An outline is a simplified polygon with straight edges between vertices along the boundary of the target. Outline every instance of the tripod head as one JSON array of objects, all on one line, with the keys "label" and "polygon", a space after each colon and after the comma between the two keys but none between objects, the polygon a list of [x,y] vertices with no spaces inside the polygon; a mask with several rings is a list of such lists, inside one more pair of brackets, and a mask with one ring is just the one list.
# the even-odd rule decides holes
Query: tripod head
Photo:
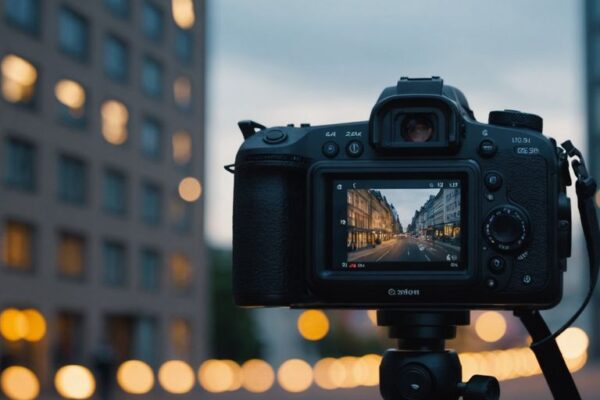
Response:
[{"label": "tripod head", "polygon": [[380,391],[384,400],[457,400],[461,395],[464,400],[498,400],[500,395],[499,383],[495,377],[475,375],[466,383],[462,383],[462,370],[458,356],[453,350],[445,350],[445,341],[456,337],[456,327],[470,324],[470,311],[450,311],[432,312],[389,310],[377,310],[377,321],[379,326],[388,326],[390,338],[398,339],[398,349],[391,349],[385,352],[380,368]]}]

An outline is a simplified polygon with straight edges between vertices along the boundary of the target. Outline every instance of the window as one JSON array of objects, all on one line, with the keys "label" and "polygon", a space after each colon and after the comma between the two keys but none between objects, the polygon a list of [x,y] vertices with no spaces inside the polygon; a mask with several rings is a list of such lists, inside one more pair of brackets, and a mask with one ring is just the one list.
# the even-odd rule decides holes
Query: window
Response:
[{"label": "window", "polygon": [[86,185],[86,167],[83,161],[76,158],[62,155],[59,159],[58,178],[58,192],[60,200],[70,204],[83,205],[86,201],[86,194],[87,190]]},{"label": "window", "polygon": [[109,34],[104,41],[104,69],[107,76],[116,81],[121,82],[127,81],[129,74],[129,61],[128,46],[120,39]]},{"label": "window", "polygon": [[159,252],[155,250],[146,248],[141,251],[140,258],[140,273],[139,277],[140,281],[140,287],[144,290],[154,292],[158,290],[160,286],[161,268],[161,258]]},{"label": "window", "polygon": [[191,63],[192,59],[193,46],[191,33],[192,32],[180,29],[177,29],[176,33],[175,42],[175,53],[177,57],[182,63],[187,64]]},{"label": "window", "polygon": [[157,160],[161,158],[162,140],[162,126],[156,119],[149,117],[145,117],[142,123],[141,134],[141,146],[142,154],[148,158]]},{"label": "window", "polygon": [[7,19],[10,24],[28,33],[35,35],[39,35],[40,27],[40,0],[5,0],[5,14]]},{"label": "window", "polygon": [[133,358],[141,360],[152,366],[156,366],[158,359],[158,323],[156,319],[151,317],[141,317],[135,319],[133,337]]},{"label": "window", "polygon": [[20,104],[30,106],[34,106],[35,95],[38,78],[37,69],[27,60],[14,54],[8,54],[2,58],[0,67],[2,75],[2,94],[5,100],[11,103]]},{"label": "window", "polygon": [[8,267],[12,269],[19,270],[28,271],[33,269],[33,242],[34,230],[32,226],[26,223],[17,221],[7,221],[4,227],[4,234],[2,239],[3,245],[3,263]]},{"label": "window", "polygon": [[104,199],[103,201],[105,210],[111,213],[121,215],[125,214],[127,210],[127,181],[125,176],[123,173],[113,170],[106,170],[104,177]]},{"label": "window", "polygon": [[142,186],[142,203],[141,207],[142,211],[142,220],[149,225],[159,225],[161,218],[161,213],[162,191],[157,185],[149,183],[144,183]]},{"label": "window", "polygon": [[59,236],[57,256],[57,265],[59,275],[66,278],[73,278],[78,279],[82,278],[84,274],[85,258],[85,239],[81,235],[68,232],[61,232]]},{"label": "window", "polygon": [[108,10],[115,16],[122,18],[129,18],[131,9],[130,4],[130,0],[104,0],[104,3]]},{"label": "window", "polygon": [[191,350],[192,334],[190,324],[186,319],[180,318],[176,318],[171,321],[169,328],[169,334],[172,351],[174,357],[183,359],[188,358]]},{"label": "window", "polygon": [[89,30],[87,20],[81,15],[66,7],[61,7],[59,11],[59,19],[58,34],[59,48],[67,54],[81,61],[87,61],[89,54]]},{"label": "window", "polygon": [[172,225],[178,232],[183,233],[187,233],[190,231],[193,220],[193,210],[192,205],[184,201],[179,198],[173,198],[169,210],[170,210]]},{"label": "window", "polygon": [[106,141],[114,145],[121,145],[127,141],[128,133],[129,112],[126,106],[121,102],[113,99],[104,101],[101,107],[102,133]]},{"label": "window", "polygon": [[149,57],[144,57],[141,76],[142,82],[142,89],[144,93],[150,96],[155,97],[161,97],[163,90],[163,74],[162,67],[159,62]]},{"label": "window", "polygon": [[103,246],[104,281],[106,285],[124,287],[127,283],[128,275],[127,271],[125,246],[118,242],[110,241],[106,241]]},{"label": "window", "polygon": [[142,12],[142,30],[146,37],[155,41],[162,39],[164,27],[164,14],[162,10],[156,5],[146,0],[143,5]]},{"label": "window", "polygon": [[190,288],[192,281],[192,271],[190,263],[188,258],[184,255],[180,253],[177,253],[172,255],[169,261],[169,271],[170,279],[172,284],[177,290],[184,291]]},{"label": "window", "polygon": [[84,126],[86,118],[85,112],[86,100],[86,92],[82,85],[78,82],[68,79],[61,79],[56,84],[54,88],[55,96],[59,104],[59,112],[61,120],[67,124],[75,126]]},{"label": "window", "polygon": [[84,339],[86,336],[84,333],[84,319],[82,314],[69,311],[59,311],[56,326],[57,331],[56,333],[57,347],[55,355],[56,359],[54,360],[57,366],[62,366],[66,364],[81,364],[84,360]]},{"label": "window", "polygon": [[192,92],[191,83],[189,79],[184,76],[180,76],[174,81],[173,86],[173,94],[175,102],[180,109],[184,110],[188,110],[191,108],[192,96]]},{"label": "window", "polygon": [[11,188],[30,192],[35,189],[35,149],[33,145],[25,141],[14,138],[6,138],[5,156],[4,177],[6,185]]},{"label": "window", "polygon": [[179,165],[183,166],[189,163],[191,159],[192,146],[192,142],[190,134],[186,131],[181,130],[174,133],[172,137],[172,152],[173,160]]}]

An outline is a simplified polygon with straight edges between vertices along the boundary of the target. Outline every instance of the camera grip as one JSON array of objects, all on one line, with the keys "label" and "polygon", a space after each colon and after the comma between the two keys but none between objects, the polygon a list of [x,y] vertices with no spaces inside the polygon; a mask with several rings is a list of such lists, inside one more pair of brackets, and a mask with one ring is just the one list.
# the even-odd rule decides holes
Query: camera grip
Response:
[{"label": "camera grip", "polygon": [[305,258],[304,248],[305,240],[306,166],[302,161],[270,160],[260,160],[236,164],[235,177],[233,228],[233,291],[236,304],[242,306],[281,306],[288,305],[297,298],[302,286],[302,268]]}]

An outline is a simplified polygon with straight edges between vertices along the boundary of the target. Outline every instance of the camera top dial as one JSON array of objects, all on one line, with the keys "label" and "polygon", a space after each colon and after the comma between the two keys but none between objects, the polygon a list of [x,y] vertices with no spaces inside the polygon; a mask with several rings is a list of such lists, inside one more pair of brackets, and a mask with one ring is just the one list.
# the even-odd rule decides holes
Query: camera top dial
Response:
[{"label": "camera top dial", "polygon": [[506,205],[493,209],[488,215],[484,224],[484,235],[489,244],[498,251],[507,252],[511,252],[521,249],[529,238],[530,230],[529,221],[527,215],[519,209],[513,206]]}]

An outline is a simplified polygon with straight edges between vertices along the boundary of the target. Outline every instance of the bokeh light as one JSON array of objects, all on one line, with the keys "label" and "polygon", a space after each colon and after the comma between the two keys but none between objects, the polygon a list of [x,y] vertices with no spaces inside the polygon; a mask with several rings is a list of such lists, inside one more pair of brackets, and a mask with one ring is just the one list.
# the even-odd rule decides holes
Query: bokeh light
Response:
[{"label": "bokeh light", "polygon": [[22,339],[28,334],[28,324],[26,316],[21,311],[14,308],[7,308],[0,315],[0,332],[5,339],[11,341],[17,341]]},{"label": "bokeh light", "polygon": [[59,102],[66,106],[71,110],[76,112],[81,110],[85,104],[86,98],[85,90],[80,83],[68,79],[64,79],[57,82],[55,86],[55,95]]},{"label": "bokeh light", "polygon": [[311,385],[313,381],[313,372],[311,366],[303,360],[297,359],[292,359],[283,363],[280,367],[277,373],[277,378],[280,386],[285,390],[289,392],[296,393],[302,392],[308,389]]},{"label": "bokeh light", "polygon": [[199,199],[202,193],[202,188],[200,182],[197,178],[193,177],[186,177],[181,180],[179,184],[178,189],[179,194],[182,199],[188,202],[193,202]]},{"label": "bokeh light", "polygon": [[302,337],[311,341],[315,341],[323,339],[329,331],[329,321],[325,313],[319,310],[305,310],[299,317],[297,323],[297,328]]},{"label": "bokeh light", "polygon": [[501,339],[506,334],[507,324],[504,316],[498,312],[494,311],[486,311],[477,318],[475,325],[475,330],[479,338],[486,342],[495,342]]},{"label": "bokeh light", "polygon": [[379,367],[381,363],[382,356],[375,354],[369,354],[364,356],[360,359],[366,369],[366,376],[363,381],[363,386],[375,386],[379,385]]},{"label": "bokeh light", "polygon": [[94,377],[90,371],[87,368],[80,365],[68,365],[60,368],[56,373],[54,381],[57,392],[63,397],[70,399],[89,399],[94,393],[96,385]]},{"label": "bokeh light", "polygon": [[2,92],[5,99],[12,103],[24,102],[28,101],[33,97],[35,84],[38,76],[36,68],[31,63],[24,59],[13,54],[7,54],[2,60],[0,67],[2,75]]},{"label": "bokeh light", "polygon": [[194,377],[194,373],[191,367],[183,361],[177,360],[171,360],[164,363],[160,368],[158,374],[158,379],[162,387],[168,392],[175,394],[184,394],[189,392],[193,388],[195,380]]},{"label": "bokeh light", "polygon": [[188,108],[191,103],[192,91],[190,79],[184,76],[179,76],[173,83],[173,94],[175,101],[180,107],[184,108]]},{"label": "bokeh light", "polygon": [[106,141],[114,145],[122,145],[127,139],[128,135],[127,126],[129,118],[129,113],[126,106],[122,102],[115,100],[106,100],[101,107],[102,129],[102,134]]},{"label": "bokeh light", "polygon": [[241,368],[242,374],[242,384],[243,388],[252,393],[262,393],[268,391],[273,386],[275,379],[275,374],[272,367],[265,361],[257,359],[254,359],[244,362]]},{"label": "bokeh light", "polygon": [[27,330],[24,336],[24,339],[32,342],[36,342],[40,340],[45,336],[47,329],[46,321],[42,314],[38,311],[34,309],[27,309],[21,312],[26,319]]},{"label": "bokeh light", "polygon": [[183,29],[187,29],[191,28],[194,24],[195,20],[195,16],[194,5],[192,0],[172,0],[172,12],[173,18],[175,22],[179,27]]},{"label": "bokeh light", "polygon": [[241,366],[233,360],[226,360],[221,361],[228,365],[233,376],[231,384],[227,390],[230,391],[234,391],[239,390],[242,386],[243,382],[243,378]]},{"label": "bokeh light", "polygon": [[232,389],[235,385],[235,380],[234,371],[229,364],[221,360],[206,360],[200,367],[198,374],[198,378],[201,385],[206,391],[213,393],[221,393]]},{"label": "bokeh light", "polygon": [[580,328],[576,327],[570,327],[557,337],[556,341],[565,359],[575,359],[579,357],[587,351],[589,344],[589,338],[586,332]]},{"label": "bokeh light", "polygon": [[172,137],[172,151],[173,159],[176,163],[180,165],[184,165],[188,163],[191,159],[191,155],[192,143],[190,134],[183,130],[181,130],[174,133]]},{"label": "bokeh light", "polygon": [[12,400],[31,400],[38,397],[40,390],[40,384],[38,379],[33,372],[26,368],[21,366],[12,366],[5,369],[0,376],[0,385],[5,396]]},{"label": "bokeh light", "polygon": [[117,381],[122,390],[128,393],[135,394],[144,394],[149,392],[153,388],[155,380],[152,369],[144,362],[137,360],[129,360],[120,365],[117,371]]},{"label": "bokeh light", "polygon": [[377,326],[377,311],[375,310],[368,310],[367,313],[367,315],[373,326]]},{"label": "bokeh light", "polygon": [[330,390],[340,388],[344,380],[346,372],[344,367],[340,361],[333,358],[324,358],[317,362],[314,367],[314,380],[316,385],[323,389]]}]

